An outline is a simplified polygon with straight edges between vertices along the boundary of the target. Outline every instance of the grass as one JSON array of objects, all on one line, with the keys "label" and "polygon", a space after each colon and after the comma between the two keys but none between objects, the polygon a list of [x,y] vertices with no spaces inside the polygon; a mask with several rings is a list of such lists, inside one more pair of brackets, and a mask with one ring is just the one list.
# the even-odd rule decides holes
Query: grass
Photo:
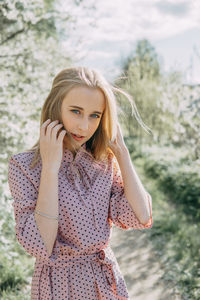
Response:
[{"label": "grass", "polygon": [[20,254],[13,258],[7,258],[0,255],[2,264],[2,267],[0,271],[0,299],[5,300],[29,300],[31,297],[31,280],[33,272],[34,262],[34,258],[25,253],[25,251],[22,252],[22,246],[19,250],[19,245],[16,246],[17,250],[18,248]]},{"label": "grass", "polygon": [[193,221],[191,215],[188,215],[184,212],[182,207],[174,204],[173,199],[161,192],[156,180],[148,177],[144,173],[144,165],[145,161],[144,158],[138,158],[133,160],[135,166],[140,177],[146,188],[152,196],[153,206],[152,214],[154,223],[152,228],[153,229],[147,232],[152,242],[153,249],[159,260],[162,266],[165,271],[162,279],[173,288],[174,293],[180,293],[183,300],[194,300],[199,299],[200,291],[200,263],[199,259],[200,251],[200,243],[199,234],[200,224]]}]

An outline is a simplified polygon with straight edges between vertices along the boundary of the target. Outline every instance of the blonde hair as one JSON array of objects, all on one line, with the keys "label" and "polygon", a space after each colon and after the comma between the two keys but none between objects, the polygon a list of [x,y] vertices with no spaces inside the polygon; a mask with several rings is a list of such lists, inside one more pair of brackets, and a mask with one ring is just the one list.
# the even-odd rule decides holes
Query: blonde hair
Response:
[{"label": "blonde hair", "polygon": [[[114,155],[109,146],[109,142],[115,140],[117,134],[118,110],[116,98],[114,93],[120,93],[127,97],[132,107],[132,116],[134,114],[138,122],[145,130],[149,132],[149,128],[145,125],[141,119],[134,102],[131,96],[119,87],[114,86],[107,82],[105,78],[96,70],[85,67],[69,67],[59,72],[54,79],[51,90],[45,101],[41,111],[40,128],[47,119],[51,119],[51,122],[58,119],[62,124],[61,111],[61,107],[63,99],[71,89],[80,86],[85,86],[91,88],[99,89],[103,92],[105,99],[105,108],[98,127],[96,131],[90,139],[86,143],[86,150],[90,150],[94,160],[101,161],[108,158],[108,154]],[[40,153],[40,137],[37,142],[33,145],[31,149],[26,150],[26,152],[30,152],[34,151],[34,156],[30,166],[30,168],[34,168],[41,158]]]}]

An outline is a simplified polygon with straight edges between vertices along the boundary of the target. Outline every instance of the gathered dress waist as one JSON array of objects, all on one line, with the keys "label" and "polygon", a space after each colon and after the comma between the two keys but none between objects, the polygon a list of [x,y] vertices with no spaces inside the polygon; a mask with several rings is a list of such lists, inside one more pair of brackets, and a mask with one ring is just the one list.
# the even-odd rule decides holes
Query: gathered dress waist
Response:
[{"label": "gathered dress waist", "polygon": [[[46,260],[37,259],[36,263],[38,268],[40,268],[40,276],[38,276],[38,287],[39,289],[41,275],[43,274],[49,281],[47,285],[48,289],[47,293],[48,295],[48,300],[53,300],[53,294],[51,289],[52,287],[51,280],[51,276],[52,268],[58,268],[56,267],[62,268],[70,266],[77,263],[82,263],[95,261],[100,263],[104,278],[108,281],[109,288],[115,295],[116,291],[116,285],[117,287],[116,277],[113,268],[114,264],[115,266],[115,262],[113,259],[112,250],[109,245],[97,252],[89,254],[76,254],[68,253],[66,254],[62,253],[57,259],[53,260],[49,258]],[[37,299],[40,300],[40,298]]]}]

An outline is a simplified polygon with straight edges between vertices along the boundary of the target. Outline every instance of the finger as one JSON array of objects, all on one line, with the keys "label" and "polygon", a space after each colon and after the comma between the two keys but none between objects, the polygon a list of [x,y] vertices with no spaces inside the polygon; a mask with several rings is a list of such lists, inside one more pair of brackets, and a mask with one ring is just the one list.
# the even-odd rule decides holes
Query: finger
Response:
[{"label": "finger", "polygon": [[42,123],[41,127],[44,127],[47,123],[51,122],[51,119],[48,119]]},{"label": "finger", "polygon": [[52,139],[57,140],[57,136],[58,132],[63,126],[63,124],[59,124],[57,125],[52,128],[51,137]]},{"label": "finger", "polygon": [[63,142],[63,140],[66,134],[66,130],[62,130],[59,135],[57,140],[59,143]]},{"label": "finger", "polygon": [[48,137],[49,140],[51,138],[52,130],[52,128],[60,121],[56,120],[52,122],[47,126],[46,132],[46,136]]},{"label": "finger", "polygon": [[51,121],[50,119],[46,120],[41,126],[40,131],[40,135],[43,136],[45,135],[46,127]]}]

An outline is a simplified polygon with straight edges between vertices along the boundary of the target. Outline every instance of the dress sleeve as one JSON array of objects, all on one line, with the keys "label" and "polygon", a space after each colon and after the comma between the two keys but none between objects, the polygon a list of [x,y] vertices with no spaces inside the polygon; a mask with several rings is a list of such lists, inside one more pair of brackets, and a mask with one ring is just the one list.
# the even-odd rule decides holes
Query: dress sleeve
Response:
[{"label": "dress sleeve", "polygon": [[125,230],[132,229],[144,229],[151,228],[153,224],[152,213],[152,200],[151,196],[147,191],[146,194],[149,203],[150,213],[150,217],[149,221],[145,225],[140,222],[136,215],[125,196],[124,189],[123,181],[121,173],[120,168],[116,160],[114,158],[113,165],[113,180],[112,184],[110,200],[109,209],[109,216],[110,220],[114,223],[114,225],[120,228]]},{"label": "dress sleeve", "polygon": [[8,167],[8,182],[10,191],[13,198],[12,206],[14,207],[14,215],[16,224],[15,229],[16,237],[18,241],[29,254],[37,258],[47,259],[49,256],[45,245],[43,241],[36,223],[34,215],[34,211],[36,204],[38,193],[34,186],[23,170],[20,165],[16,160],[11,157]]}]

